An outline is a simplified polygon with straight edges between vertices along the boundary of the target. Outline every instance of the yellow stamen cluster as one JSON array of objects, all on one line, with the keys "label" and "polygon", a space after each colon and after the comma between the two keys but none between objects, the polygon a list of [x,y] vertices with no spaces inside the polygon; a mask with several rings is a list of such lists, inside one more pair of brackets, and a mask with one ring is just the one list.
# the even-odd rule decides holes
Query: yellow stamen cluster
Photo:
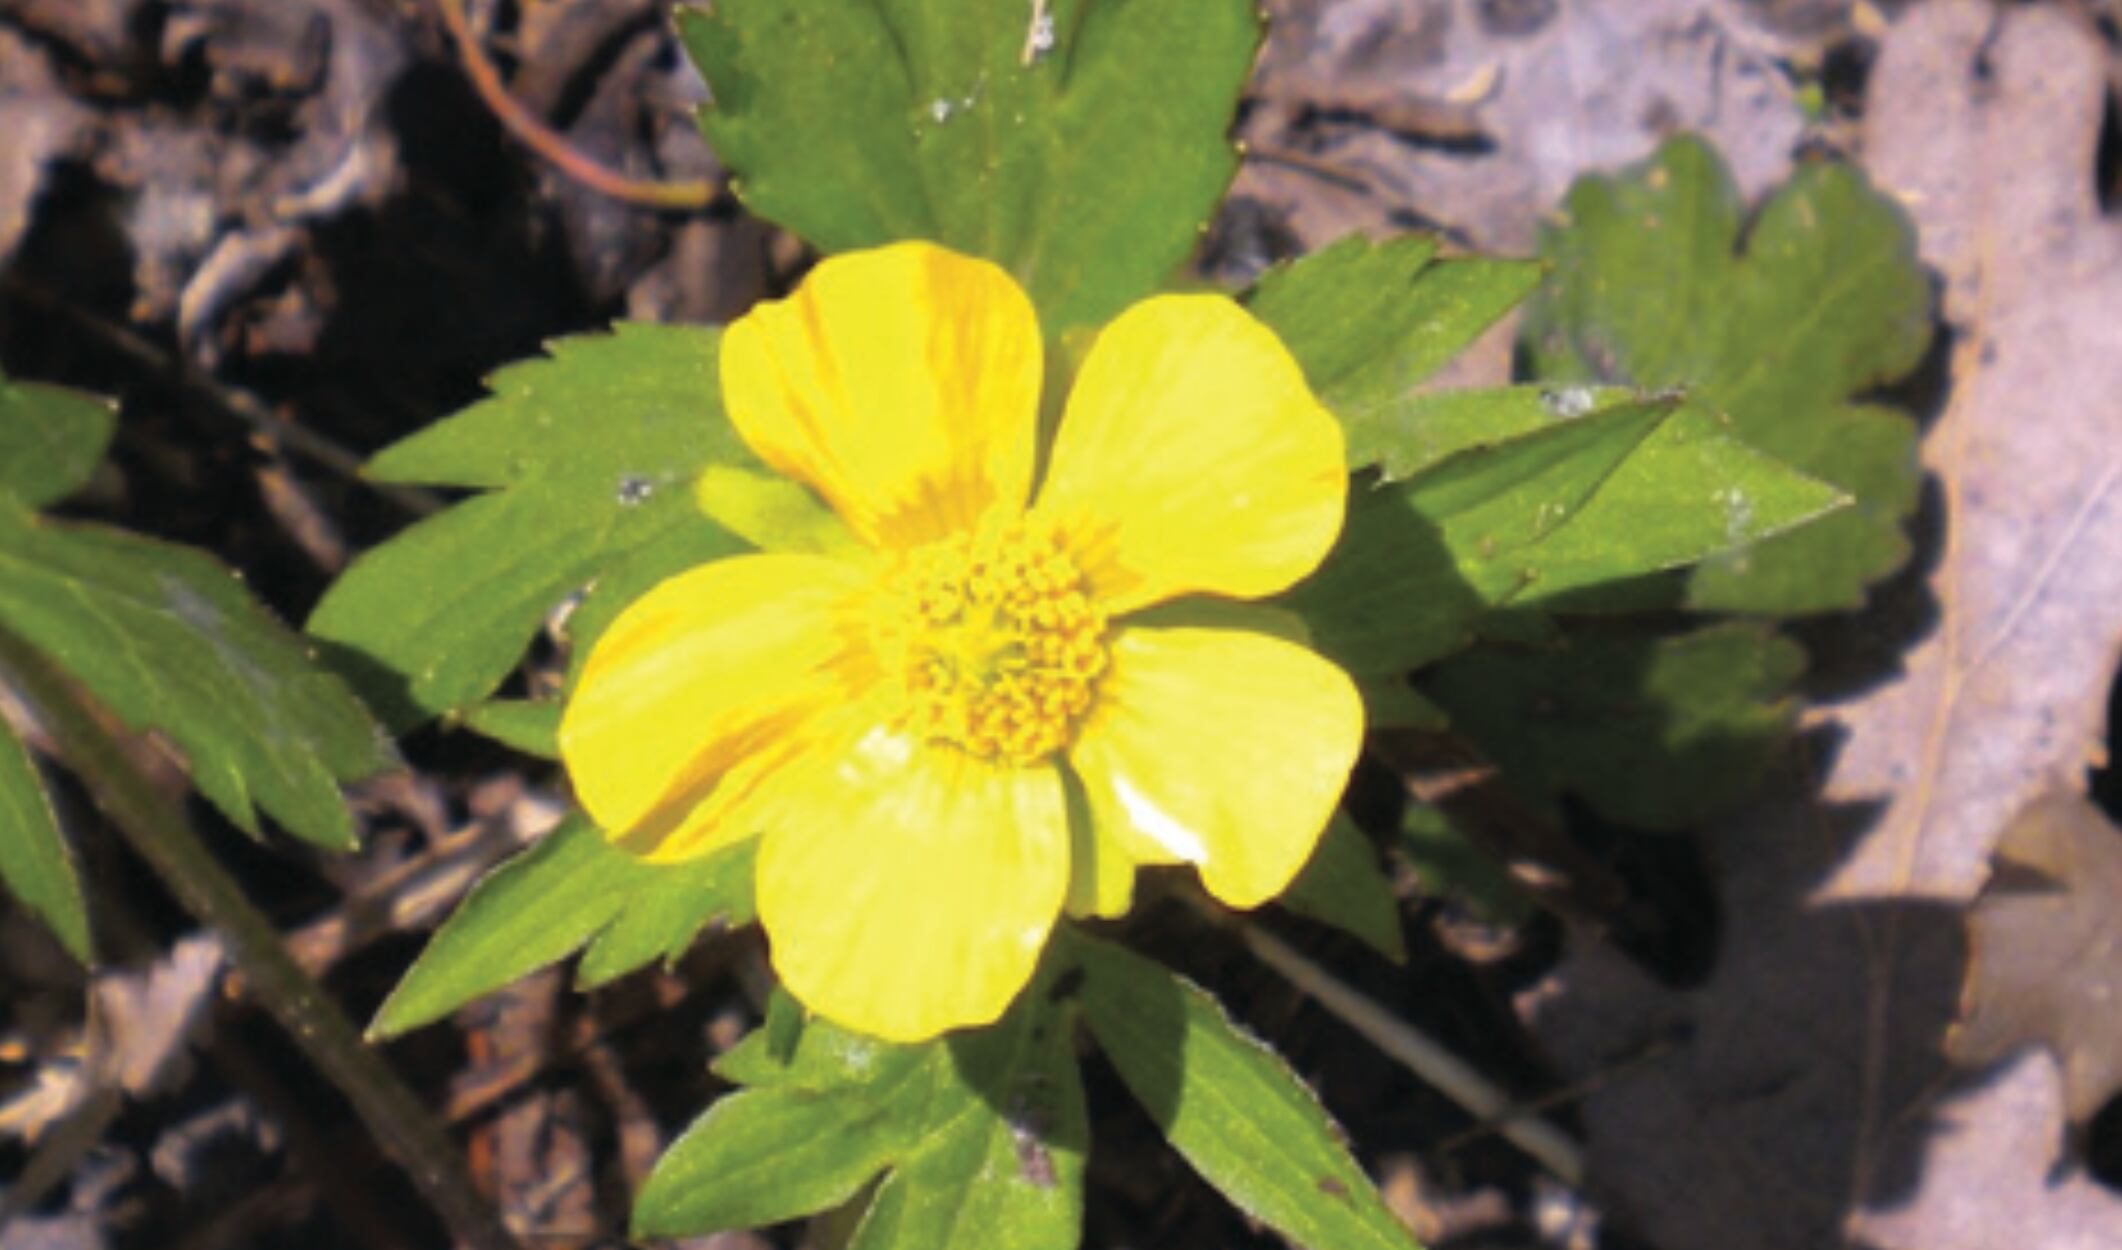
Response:
[{"label": "yellow stamen cluster", "polygon": [[949,742],[978,757],[1028,764],[1065,747],[1076,720],[1090,706],[1096,681],[1107,665],[1104,614],[1091,599],[1081,572],[1051,533],[1021,519],[934,542],[905,553],[883,580],[871,628],[879,662],[903,694],[905,727],[932,741]]}]

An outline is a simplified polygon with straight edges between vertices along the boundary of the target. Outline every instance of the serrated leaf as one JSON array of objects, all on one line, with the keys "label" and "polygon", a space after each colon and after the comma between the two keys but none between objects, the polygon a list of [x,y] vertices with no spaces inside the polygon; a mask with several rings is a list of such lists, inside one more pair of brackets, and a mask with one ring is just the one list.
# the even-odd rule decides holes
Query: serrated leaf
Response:
[{"label": "serrated leaf", "polygon": [[558,699],[540,700],[493,700],[476,705],[465,714],[463,722],[466,727],[524,753],[543,759],[557,760],[559,756],[557,737],[562,705]]},{"label": "serrated leaf", "polygon": [[471,1001],[569,955],[639,911],[600,960],[597,971],[607,980],[658,956],[675,954],[710,919],[739,924],[751,919],[750,872],[751,842],[682,865],[651,865],[615,847],[578,812],[529,849],[495,868],[481,879],[436,934],[381,1007],[368,1031],[373,1038],[391,1037],[437,1020]]},{"label": "serrated leaf", "polygon": [[255,833],[259,808],[300,838],[328,847],[351,848],[355,836],[339,785],[394,766],[395,754],[342,681],[319,665],[300,639],[271,618],[224,568],[201,552],[103,527],[46,521],[0,499],[0,624],[53,659],[132,729],[158,731],[185,755],[192,783],[234,823]]},{"label": "serrated leaf", "polygon": [[[712,1062],[711,1067],[716,1075],[736,1086],[761,1086],[779,1084],[795,1076],[793,1065],[806,1024],[804,1008],[785,988],[777,984],[769,993],[764,1021]],[[847,1036],[866,1043],[872,1040]]]},{"label": "serrated leaf", "polygon": [[1279,900],[1283,906],[1300,915],[1349,933],[1394,962],[1403,961],[1406,953],[1397,898],[1379,866],[1376,851],[1367,836],[1342,812],[1337,811],[1308,863]]},{"label": "serrated leaf", "polygon": [[1692,575],[1686,604],[1699,609],[1788,614],[1858,606],[1865,586],[1897,568],[1909,550],[1899,525],[1915,505],[1918,480],[1912,422],[1888,409],[1851,403],[1851,397],[1908,373],[1922,356],[1930,337],[1929,293],[1905,215],[1850,166],[1804,165],[1761,211],[1739,252],[1742,207],[1723,163],[1696,138],[1669,141],[1649,162],[1617,178],[1582,179],[1568,196],[1566,226],[1545,232],[1542,251],[1554,261],[1554,278],[1528,309],[1523,338],[1541,378],[1687,388],[1703,405],[1730,415],[1734,436],[1851,493],[1856,507],[1791,534],[1715,560]]},{"label": "serrated leaf", "polygon": [[948,1042],[953,1079],[939,1083],[939,1104],[931,1109],[922,1147],[885,1179],[850,1244],[850,1250],[1075,1250],[1081,1239],[1081,1191],[1089,1131],[1067,1014],[1045,998],[1049,982],[1041,981],[998,1026],[961,1033]]},{"label": "serrated leaf", "polygon": [[1492,444],[1626,402],[1633,394],[1619,387],[1525,385],[1498,388],[1417,393],[1381,412],[1376,420],[1360,430],[1351,426],[1351,462],[1377,463],[1382,481],[1392,482],[1411,477],[1461,451]]},{"label": "serrated leaf", "polygon": [[702,512],[723,528],[761,551],[842,554],[862,551],[860,542],[832,510],[808,488],[790,478],[766,471],[755,472],[726,465],[710,465],[701,475],[694,491]]},{"label": "serrated leaf", "polygon": [[681,957],[711,921],[730,923],[748,920],[757,840],[676,866],[644,865],[659,870],[651,885],[636,891],[609,926],[594,936],[578,967],[576,980],[579,988],[595,988],[658,960],[670,963]]},{"label": "serrated leaf", "polygon": [[1512,783],[1534,798],[1566,791],[1580,795],[1607,819],[1637,828],[1669,830],[1693,827],[1746,796],[1787,734],[1796,710],[1788,689],[1804,666],[1802,649],[1758,625],[1731,623],[1664,638],[1623,629],[1579,629],[1554,649],[1526,652],[1486,647],[1442,663],[1422,675],[1421,685],[1451,716],[1455,729],[1474,741]]},{"label": "serrated leaf", "polygon": [[1208,994],[1167,970],[1117,946],[1071,931],[1070,946],[1085,975],[1081,995],[1086,1021],[1126,1085],[1192,1167],[1242,1210],[1298,1245],[1339,1250],[1417,1250],[1415,1242],[1384,1204],[1314,1096],[1267,1046],[1238,1028]]},{"label": "serrated leaf", "polygon": [[[1247,300],[1249,309],[1277,331],[1303,368],[1316,394],[1344,423],[1351,469],[1384,463],[1388,478],[1404,476],[1441,455],[1427,436],[1426,399],[1414,389],[1530,293],[1542,274],[1538,263],[1474,258],[1433,261],[1436,243],[1425,236],[1404,236],[1380,244],[1355,235],[1265,274]],[[1528,427],[1489,430],[1477,441],[1494,441]]]},{"label": "serrated leaf", "polygon": [[0,378],[0,489],[34,510],[64,498],[84,485],[102,459],[115,430],[116,408],[111,401],[62,387]]},{"label": "serrated leaf", "polygon": [[1342,540],[1317,573],[1289,593],[1288,602],[1307,619],[1320,650],[1360,675],[1401,671],[1439,658],[1471,642],[1474,622],[1485,609],[1535,601],[1682,566],[1782,531],[1841,504],[1839,493],[1724,436],[1721,418],[1691,406],[1656,400],[1618,405],[1493,444],[1460,451],[1409,481],[1354,492]]},{"label": "serrated leaf", "polygon": [[0,882],[49,927],[67,951],[84,964],[94,962],[86,908],[71,856],[40,779],[23,743],[4,718],[0,718]]},{"label": "serrated leaf", "polygon": [[[711,89],[701,126],[749,208],[830,252],[919,237],[996,260],[1026,285],[1049,333],[1105,319],[1162,283],[1186,259],[1238,166],[1227,132],[1261,33],[1251,0],[1201,0],[1181,6],[1142,3],[960,4],[923,0],[720,0],[678,12],[680,34]],[[1041,52],[1032,26],[1040,12],[1051,18],[1051,45]]]},{"label": "serrated leaf", "polygon": [[387,723],[401,730],[439,713],[462,712],[497,689],[553,609],[634,550],[681,531],[696,551],[730,555],[742,545],[701,515],[693,498],[693,482],[708,463],[753,464],[721,413],[717,376],[719,333],[702,327],[620,324],[611,334],[559,340],[545,359],[511,365],[492,378],[493,396],[383,451],[367,470],[378,479],[491,489],[365,553],[334,583],[310,619],[309,631],[343,649],[347,667]]},{"label": "serrated leaf", "polygon": [[566,687],[570,692],[597,639],[625,608],[660,582],[696,566],[730,554],[730,537],[717,527],[686,523],[673,525],[647,538],[613,559],[601,571],[578,606],[568,616],[563,630],[571,645]]},{"label": "serrated leaf", "polygon": [[[775,1060],[775,1017],[717,1064],[726,1078],[759,1082],[717,1102],[662,1157],[635,1201],[633,1231],[637,1237],[688,1236],[778,1222],[839,1205],[888,1171],[851,1243],[858,1250],[1067,1250],[1080,1238],[1080,1188],[1088,1125],[1071,1047],[1066,1007],[1051,1000],[1042,977],[996,1025],[913,1046],[867,1040],[816,1018],[804,1023],[786,1062]],[[779,1007],[784,1028],[793,1013]]]},{"label": "serrated leaf", "polygon": [[[635,1239],[686,1236],[724,1229],[761,1227],[834,1207],[846,1202],[908,1147],[922,1126],[937,1075],[931,1052],[940,1046],[898,1047],[876,1042],[857,1079],[817,1088],[791,1084],[739,1091],[721,1098],[666,1149],[635,1198],[631,1229]],[[830,1026],[806,1028],[801,1046],[813,1046]]]}]

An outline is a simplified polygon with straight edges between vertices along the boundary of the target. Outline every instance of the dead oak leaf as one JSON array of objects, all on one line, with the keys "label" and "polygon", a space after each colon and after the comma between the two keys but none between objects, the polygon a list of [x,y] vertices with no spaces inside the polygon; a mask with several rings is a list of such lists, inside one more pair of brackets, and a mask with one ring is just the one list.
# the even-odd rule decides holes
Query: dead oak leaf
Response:
[{"label": "dead oak leaf", "polygon": [[1745,6],[1729,0],[1572,0],[1565,4],[1475,4],[1452,0],[1270,0],[1271,37],[1248,93],[1259,103],[1240,128],[1251,149],[1234,191],[1282,209],[1307,250],[1357,228],[1372,234],[1432,222],[1479,249],[1518,255],[1532,251],[1538,219],[1581,174],[1638,162],[1674,132],[1694,131],[1714,142],[1749,197],[1785,179],[1804,124],[1794,87]]},{"label": "dead oak leaf", "polygon": [[2047,1045],[2062,1069],[2065,1110],[2071,1123],[2082,1127],[2122,1084],[2122,908],[2122,834],[2083,796],[2060,791],[2037,800],[2014,819],[1997,848],[1993,875],[1970,913],[1971,961],[1961,1019],[1947,1038],[1950,1056],[1962,1064],[1990,1064],[2033,1042]]},{"label": "dead oak leaf", "polygon": [[[1847,640],[1898,660],[1897,672],[1819,712],[1815,724],[1835,748],[1818,778],[1710,835],[1725,923],[1712,979],[1690,992],[1656,986],[1624,960],[1593,947],[1577,951],[1527,1009],[1570,1074],[1610,1076],[1584,1104],[1592,1172],[1610,1206],[1661,1245],[1745,1250],[1862,1244],[1887,1250],[2110,1249],[2122,1227],[2122,1199],[2079,1174],[2053,1172],[2065,1112],[2061,1080],[2047,1057],[2035,1054],[1978,1083],[1955,1083],[1941,1056],[1964,964],[1959,913],[1988,877],[1991,855],[2014,813],[2097,757],[2122,626],[2122,229],[2100,213],[2095,174],[2108,53],[2092,28],[2061,7],[2003,7],[1977,0],[1941,0],[1913,8],[1888,32],[1868,87],[1868,171],[1914,218],[1924,261],[1944,277],[1944,314],[1954,332],[1949,403],[1924,442],[1924,461],[1944,496],[1944,542],[1925,586],[1936,617],[1888,601],[1851,623]],[[1689,1039],[1661,1059],[1615,1072],[1627,1055],[1677,1031]]]}]

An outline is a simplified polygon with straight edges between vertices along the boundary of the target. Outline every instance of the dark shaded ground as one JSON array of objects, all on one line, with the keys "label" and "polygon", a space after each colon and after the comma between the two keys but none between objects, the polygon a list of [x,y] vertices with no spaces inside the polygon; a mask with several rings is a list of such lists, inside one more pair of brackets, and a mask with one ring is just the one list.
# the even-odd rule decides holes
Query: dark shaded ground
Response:
[{"label": "dark shaded ground", "polygon": [[[799,271],[801,248],[722,202],[700,214],[657,214],[617,204],[559,178],[511,142],[467,85],[428,5],[386,0],[0,0],[0,370],[120,396],[125,418],[112,463],[72,511],[213,549],[289,620],[300,621],[344,559],[416,518],[420,501],[382,495],[348,473],[359,458],[476,397],[482,375],[553,338],[622,317],[724,320]],[[621,1241],[627,1198],[661,1146],[719,1091],[704,1062],[754,1022],[764,978],[754,937],[711,937],[673,974],[644,973],[586,997],[549,972],[390,1047],[389,1056],[463,1141],[480,1184],[528,1245],[587,1246]],[[150,994],[151,1016],[203,1012],[211,1026],[183,1070],[137,1092],[77,1151],[0,1132],[0,1176],[22,1177],[39,1153],[66,1166],[0,1243],[14,1247],[390,1247],[446,1244],[415,1191],[355,1128],[347,1106],[238,991]],[[1589,1246],[1597,1214],[1177,906],[1151,914],[1141,935],[1219,993],[1317,1086],[1398,1209],[1442,1247]],[[365,851],[336,862],[284,842],[252,845],[196,801],[189,808],[262,906],[293,934],[439,877],[429,917],[554,801],[552,772],[471,737],[424,730],[405,745],[415,779],[363,792]],[[687,112],[701,88],[668,37],[660,0],[531,0],[474,6],[521,98],[592,158],[640,177],[713,176]],[[1396,969],[1343,939],[1292,922],[1280,926],[1377,997],[1528,1098],[1552,1094],[1510,1002],[1552,962],[1559,930],[1544,918],[1500,929],[1411,897],[1409,965]],[[1276,1246],[1187,1173],[1101,1062],[1087,1067],[1096,1133],[1085,1236],[1088,1246]],[[1591,859],[1620,881],[1644,961],[1677,982],[1702,975],[1714,955],[1715,921],[1687,843],[1585,828]],[[78,1026],[83,978],[23,916],[0,906],[0,1098],[16,1097]],[[144,965],[191,930],[184,916],[63,780],[58,789],[84,862],[101,939],[114,964]],[[421,933],[387,925],[366,940],[312,945],[351,1016],[365,1020],[419,947]],[[1210,244],[1209,269],[1240,275],[1297,246],[1287,209],[1255,197],[1236,201]],[[1379,768],[1358,799],[1383,828],[1402,790]],[[801,1242],[790,1228],[700,1240],[723,1250]],[[1828,62],[1831,93],[1863,69],[1855,44]],[[1538,4],[1483,5],[1484,21],[1539,21]],[[1339,106],[1318,110],[1318,128],[1387,124]],[[1596,1244],[1633,1244],[1610,1225]]]}]

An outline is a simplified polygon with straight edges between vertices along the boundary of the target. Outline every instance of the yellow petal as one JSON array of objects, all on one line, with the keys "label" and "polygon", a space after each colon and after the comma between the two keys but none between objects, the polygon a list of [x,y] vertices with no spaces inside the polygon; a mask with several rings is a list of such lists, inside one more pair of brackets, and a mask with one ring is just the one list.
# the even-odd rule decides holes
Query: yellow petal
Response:
[{"label": "yellow petal", "polygon": [[737,432],[769,465],[817,490],[858,535],[874,546],[903,547],[969,528],[996,503],[1020,510],[1028,497],[1033,466],[1043,350],[1036,315],[1016,282],[993,264],[917,241],[827,258],[816,265],[789,299],[761,304],[724,331],[720,367],[724,401]]},{"label": "yellow petal", "polygon": [[1284,589],[1314,568],[1332,545],[1341,524],[1347,480],[1341,427],[1313,396],[1298,366],[1273,332],[1226,297],[1162,296],[1133,305],[1101,333],[1085,359],[1061,421],[1037,510],[1053,518],[1111,612],[1122,612],[1192,591],[1251,599]]},{"label": "yellow petal", "polygon": [[[786,752],[809,717],[845,700],[849,646],[841,613],[865,580],[852,564],[810,555],[762,554],[711,562],[665,580],[624,610],[602,634],[585,663],[561,718],[560,751],[581,804],[609,835],[658,860],[699,853],[756,829],[710,830],[703,818],[754,789],[769,762]],[[685,841],[665,843],[682,827],[689,829]]]},{"label": "yellow petal", "polygon": [[845,1027],[893,1041],[912,1041],[997,1019],[1030,978],[1067,889],[1069,846],[1060,778],[1055,767],[1000,767],[946,747],[929,746],[876,726],[822,767],[805,769],[803,791],[780,806],[760,847],[755,895],[775,968],[790,991],[806,1006]]},{"label": "yellow petal", "polygon": [[1345,786],[1359,748],[1364,723],[1360,697],[1345,673],[1307,649],[1282,639],[1245,630],[1133,627],[1117,632],[1097,705],[1069,753],[1102,840],[1143,863],[1193,862],[1210,892],[1233,906],[1252,907],[1280,893],[1309,858]]}]

